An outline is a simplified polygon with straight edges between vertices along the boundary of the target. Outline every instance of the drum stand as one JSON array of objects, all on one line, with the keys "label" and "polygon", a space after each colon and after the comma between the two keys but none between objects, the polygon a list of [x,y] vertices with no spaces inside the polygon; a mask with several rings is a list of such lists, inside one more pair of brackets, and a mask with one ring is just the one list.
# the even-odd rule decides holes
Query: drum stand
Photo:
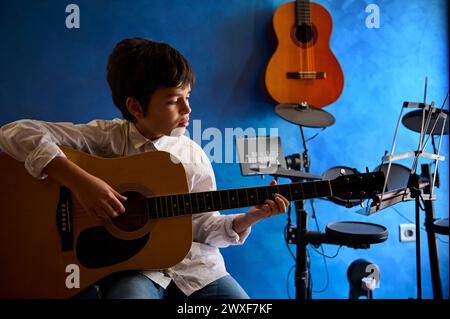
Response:
[{"label": "drum stand", "polygon": [[[433,292],[434,299],[442,299],[443,294],[442,289],[439,265],[439,260],[437,248],[434,224],[435,220],[434,215],[434,201],[436,198],[433,193],[434,188],[437,178],[437,169],[439,160],[445,160],[444,156],[439,155],[447,117],[443,110],[448,94],[440,110],[434,106],[434,102],[430,105],[426,104],[426,93],[427,81],[425,84],[425,95],[423,103],[418,103],[404,102],[400,114],[395,132],[390,155],[382,158],[383,162],[388,161],[388,166],[382,194],[371,213],[405,200],[415,200],[416,251],[417,298],[422,300],[421,269],[420,230],[420,200],[423,200],[425,213],[425,226],[427,233],[429,255]],[[422,118],[420,130],[420,137],[417,151],[394,155],[395,146],[400,122],[402,118],[402,113],[405,108],[415,108],[422,109]],[[384,194],[388,180],[392,161],[403,159],[409,157],[414,157],[407,188]],[[439,118],[443,121],[440,131],[439,145],[437,151],[432,138],[433,153],[426,153],[425,149],[436,128]],[[420,178],[416,173],[418,162],[420,157],[430,158],[435,161],[434,173],[432,173],[429,164],[422,164],[421,168],[422,170]],[[431,120],[434,113],[438,114],[437,119]],[[428,133],[428,139],[424,139]]]},{"label": "drum stand", "polygon": [[[373,224],[353,222],[338,222],[327,225],[326,232],[314,231],[308,231],[307,225],[308,217],[308,213],[305,207],[305,200],[294,201],[297,223],[297,227],[293,228],[289,222],[287,235],[287,240],[288,244],[296,244],[296,264],[295,277],[296,299],[300,300],[307,299],[311,299],[312,293],[311,279],[309,258],[307,250],[307,246],[310,244],[316,245],[327,244],[346,246],[353,248],[369,248],[371,244],[383,242],[387,239],[387,231],[384,227]],[[300,125],[301,134],[304,150],[302,156],[300,171],[304,169],[306,173],[300,173],[296,172],[291,175],[284,173],[283,175],[271,174],[272,176],[277,177],[281,176],[289,178],[294,182],[302,182],[308,179],[317,179],[317,176],[309,174],[309,170],[310,164],[307,145],[304,137],[302,125]],[[349,234],[344,231],[350,226],[356,227],[356,229],[361,230],[361,234]]]},{"label": "drum stand", "polygon": [[[307,251],[307,246],[309,243],[306,236],[310,234],[307,229],[308,213],[305,206],[305,200],[294,201],[297,224],[297,228],[293,228],[288,224],[288,243],[296,243],[296,262],[295,277],[296,299],[311,299],[312,295],[309,261],[309,257]],[[303,127],[299,124],[304,151],[302,155],[300,171],[305,170],[306,174],[309,174],[310,163],[309,158],[307,145],[303,131]],[[292,182],[301,182],[305,180],[304,178],[291,177]]]}]

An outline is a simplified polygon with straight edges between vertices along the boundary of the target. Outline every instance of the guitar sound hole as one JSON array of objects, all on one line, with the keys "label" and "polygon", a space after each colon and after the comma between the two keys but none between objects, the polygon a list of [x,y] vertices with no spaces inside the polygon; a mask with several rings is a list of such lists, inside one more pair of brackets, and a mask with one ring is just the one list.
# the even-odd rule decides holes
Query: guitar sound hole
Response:
[{"label": "guitar sound hole", "polygon": [[125,206],[125,213],[120,214],[119,216],[111,219],[114,225],[121,230],[130,232],[138,230],[145,226],[148,220],[147,212],[147,208],[146,197],[138,192],[130,191],[121,194],[127,197],[126,201],[121,203]]},{"label": "guitar sound hole", "polygon": [[303,44],[306,44],[312,40],[314,36],[312,25],[305,24],[301,24],[303,25],[297,26],[296,30],[295,35],[298,41]]}]

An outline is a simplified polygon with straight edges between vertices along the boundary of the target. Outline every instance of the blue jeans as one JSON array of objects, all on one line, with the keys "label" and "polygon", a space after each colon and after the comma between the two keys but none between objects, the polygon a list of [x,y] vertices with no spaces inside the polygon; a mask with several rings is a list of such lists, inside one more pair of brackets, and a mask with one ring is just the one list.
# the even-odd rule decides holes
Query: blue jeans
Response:
[{"label": "blue jeans", "polygon": [[172,281],[166,289],[163,288],[141,273],[136,271],[125,271],[109,275],[99,283],[101,298],[104,299],[171,299],[178,300],[201,299],[249,299],[248,295],[234,278],[229,275],[223,277],[211,283],[187,297]]}]

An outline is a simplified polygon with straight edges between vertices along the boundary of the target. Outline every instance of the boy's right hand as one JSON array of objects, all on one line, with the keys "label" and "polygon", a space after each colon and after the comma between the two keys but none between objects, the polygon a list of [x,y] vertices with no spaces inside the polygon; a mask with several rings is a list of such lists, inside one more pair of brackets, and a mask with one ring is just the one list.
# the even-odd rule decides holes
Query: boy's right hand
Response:
[{"label": "boy's right hand", "polygon": [[125,212],[125,208],[121,202],[123,202],[128,199],[116,191],[103,180],[92,175],[86,175],[72,187],[72,191],[84,209],[97,219],[104,219],[112,217],[116,217]]},{"label": "boy's right hand", "polygon": [[57,182],[68,187],[72,192],[85,210],[95,219],[100,220],[112,217],[116,217],[121,213],[125,212],[125,209],[121,202],[125,201],[127,198],[116,191],[103,180],[90,174],[72,162],[64,157],[56,157],[45,167],[44,172]]}]

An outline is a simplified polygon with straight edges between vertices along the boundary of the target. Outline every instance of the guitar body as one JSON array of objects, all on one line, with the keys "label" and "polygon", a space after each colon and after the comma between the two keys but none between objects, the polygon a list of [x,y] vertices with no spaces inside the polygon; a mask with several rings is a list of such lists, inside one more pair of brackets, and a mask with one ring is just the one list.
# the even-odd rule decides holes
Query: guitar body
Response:
[{"label": "guitar body", "polygon": [[[0,181],[0,200],[2,204],[0,216],[0,298],[68,298],[74,296],[90,285],[111,273],[128,269],[162,269],[170,267],[181,261],[189,251],[192,241],[192,219],[190,215],[153,220],[141,219],[132,230],[126,229],[119,224],[113,224],[112,219],[102,222],[98,222],[85,212],[74,196],[70,195],[72,203],[70,210],[70,224],[63,218],[58,219],[56,213],[60,199],[60,186],[49,179],[38,180],[29,175],[23,164],[4,154],[0,154],[0,166],[2,170],[2,177]],[[63,148],[69,159],[90,173],[102,179],[121,193],[130,192],[147,196],[189,192],[183,165],[172,163],[169,153],[156,151],[119,158],[100,158],[69,149]],[[63,250],[60,232],[62,228],[72,231],[73,245],[71,249]],[[66,282],[74,272],[71,264],[79,267],[79,288],[67,288]],[[123,226],[127,222],[126,218],[133,217],[126,205],[127,213],[121,215]]]},{"label": "guitar body", "polygon": [[[273,25],[278,41],[278,47],[270,60],[266,70],[265,79],[267,89],[272,98],[279,103],[300,103],[305,102],[313,107],[320,108],[327,106],[338,99],[343,89],[344,81],[344,76],[338,61],[330,48],[330,40],[332,29],[332,18],[324,7],[315,3],[310,3],[312,38],[304,41],[298,40],[296,22],[296,2],[288,2],[279,7],[276,11],[273,18]],[[295,73],[301,72],[300,78],[294,78],[287,73]]]}]

